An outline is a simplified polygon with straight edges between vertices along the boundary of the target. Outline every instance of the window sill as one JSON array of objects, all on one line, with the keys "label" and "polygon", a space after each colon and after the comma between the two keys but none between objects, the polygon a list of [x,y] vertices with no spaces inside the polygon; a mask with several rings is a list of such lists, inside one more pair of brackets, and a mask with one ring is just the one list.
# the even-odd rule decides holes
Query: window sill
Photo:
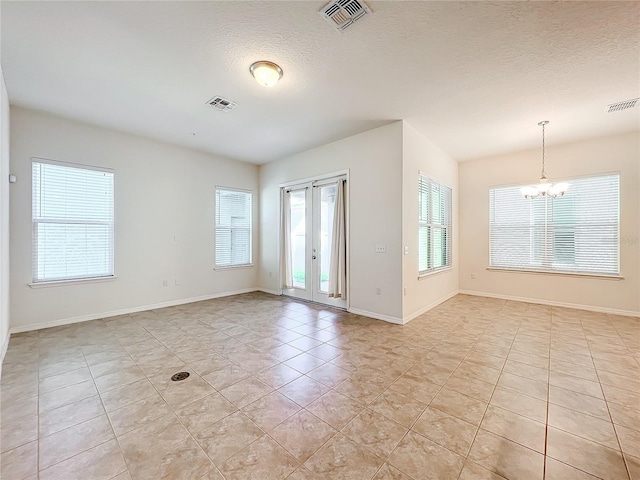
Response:
[{"label": "window sill", "polygon": [[238,269],[253,268],[254,264],[250,263],[252,264],[233,265],[225,266],[216,266],[212,269],[214,270],[229,270]]},{"label": "window sill", "polygon": [[574,272],[556,271],[538,270],[516,269],[492,267],[487,267],[487,271],[508,272],[539,275],[566,276],[571,277],[591,278],[609,280],[624,280],[624,276],[613,274],[606,274],[584,273]]},{"label": "window sill", "polygon": [[418,280],[423,280],[430,277],[443,273],[448,272],[453,270],[453,269],[450,265],[449,267],[445,267],[441,268],[421,274],[418,275]]},{"label": "window sill", "polygon": [[107,282],[112,281],[118,277],[115,276],[109,276],[105,277],[99,277],[78,279],[35,282],[29,283],[28,286],[32,288],[43,288],[79,284],[96,283]]}]

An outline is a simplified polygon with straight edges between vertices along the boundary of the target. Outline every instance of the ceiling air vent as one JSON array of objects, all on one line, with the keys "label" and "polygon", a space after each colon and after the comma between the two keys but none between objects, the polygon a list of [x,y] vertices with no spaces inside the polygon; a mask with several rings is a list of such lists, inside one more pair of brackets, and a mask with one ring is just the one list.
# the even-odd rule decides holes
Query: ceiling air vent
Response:
[{"label": "ceiling air vent", "polygon": [[333,26],[339,31],[343,31],[352,25],[366,15],[371,13],[370,9],[364,4],[362,0],[334,0],[321,9],[320,14]]},{"label": "ceiling air vent", "polygon": [[224,98],[220,96],[215,96],[207,102],[207,106],[208,105],[215,109],[220,111],[227,112],[234,109],[237,105],[236,103]]},{"label": "ceiling air vent", "polygon": [[640,98],[632,99],[608,105],[607,110],[608,113],[616,112],[635,107],[639,103]]}]

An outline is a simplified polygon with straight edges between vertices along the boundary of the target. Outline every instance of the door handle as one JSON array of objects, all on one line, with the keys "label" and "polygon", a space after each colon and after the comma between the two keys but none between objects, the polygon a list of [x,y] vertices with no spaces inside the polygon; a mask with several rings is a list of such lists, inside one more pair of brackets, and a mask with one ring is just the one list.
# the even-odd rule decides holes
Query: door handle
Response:
[{"label": "door handle", "polygon": [[315,260],[317,258],[316,255],[312,255],[312,259]]}]

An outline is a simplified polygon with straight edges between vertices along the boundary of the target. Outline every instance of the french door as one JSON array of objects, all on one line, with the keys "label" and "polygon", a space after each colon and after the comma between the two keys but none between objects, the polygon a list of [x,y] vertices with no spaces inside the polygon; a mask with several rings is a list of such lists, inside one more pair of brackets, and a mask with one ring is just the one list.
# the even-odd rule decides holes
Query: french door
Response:
[{"label": "french door", "polygon": [[283,255],[288,256],[290,284],[283,287],[283,294],[341,308],[346,308],[346,299],[329,297],[329,275],[333,242],[335,207],[337,191],[346,177],[335,177],[283,188],[283,214],[285,226]]}]

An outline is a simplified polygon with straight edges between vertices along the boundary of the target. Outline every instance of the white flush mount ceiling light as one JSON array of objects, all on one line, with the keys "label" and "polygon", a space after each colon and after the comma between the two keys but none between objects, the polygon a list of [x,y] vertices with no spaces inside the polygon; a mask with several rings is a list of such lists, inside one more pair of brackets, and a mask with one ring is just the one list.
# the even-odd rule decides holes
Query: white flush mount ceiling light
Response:
[{"label": "white flush mount ceiling light", "polygon": [[564,182],[555,184],[550,183],[546,176],[545,169],[545,127],[550,121],[542,121],[537,124],[542,127],[542,168],[540,180],[538,184],[524,187],[520,190],[524,197],[532,199],[537,197],[540,195],[544,196],[546,195],[553,198],[564,195],[569,188],[569,184]]},{"label": "white flush mount ceiling light", "polygon": [[263,86],[270,87],[276,85],[283,75],[282,69],[275,63],[268,61],[260,61],[253,63],[250,67],[250,71],[252,75],[259,84]]}]

